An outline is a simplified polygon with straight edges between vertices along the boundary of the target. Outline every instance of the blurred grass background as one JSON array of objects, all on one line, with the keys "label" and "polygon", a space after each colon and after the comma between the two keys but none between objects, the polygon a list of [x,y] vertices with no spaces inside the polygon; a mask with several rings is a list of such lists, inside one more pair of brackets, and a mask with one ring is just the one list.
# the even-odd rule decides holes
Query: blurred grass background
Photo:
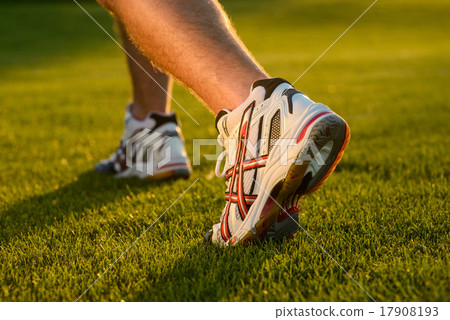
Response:
[{"label": "blurred grass background", "polygon": [[[131,94],[123,53],[72,1],[13,2],[4,0],[0,5],[0,155],[0,301],[75,300],[196,178],[201,179],[81,300],[110,301],[367,301],[369,297],[354,283],[301,231],[294,240],[280,243],[265,243],[244,248],[223,249],[204,245],[200,239],[219,218],[223,203],[224,183],[211,175],[215,164],[203,161],[188,181],[153,183],[117,180],[95,174],[92,170],[97,160],[108,157],[120,140],[124,107]],[[348,121],[352,131],[352,141],[336,172],[322,189],[303,201],[299,223],[378,301],[449,301],[448,249],[449,241],[448,179],[449,171],[449,93],[450,55],[448,2],[436,0],[425,1],[381,0],[296,83],[296,87],[314,99],[331,106]],[[269,73],[293,81],[370,5],[372,1],[278,0],[245,1],[230,0],[222,2],[244,42]],[[184,88],[176,86],[174,96],[200,122],[199,127],[174,104],[174,109],[182,122],[188,153],[192,158],[192,138],[216,138],[212,115]],[[111,33],[113,19],[94,1],[81,1],[82,5]]]}]

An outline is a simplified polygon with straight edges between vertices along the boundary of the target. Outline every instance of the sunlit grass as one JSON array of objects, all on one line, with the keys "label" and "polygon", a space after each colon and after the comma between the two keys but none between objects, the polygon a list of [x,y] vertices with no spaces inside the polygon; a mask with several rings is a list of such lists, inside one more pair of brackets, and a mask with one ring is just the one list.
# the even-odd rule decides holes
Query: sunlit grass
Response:
[{"label": "sunlit grass", "polygon": [[[1,301],[41,300],[75,300],[195,179],[201,178],[110,271],[97,282],[81,300],[220,301],[369,301],[369,297],[301,231],[292,241],[225,249],[203,244],[202,236],[218,220],[222,209],[224,185],[219,178],[208,179],[215,165],[204,160],[188,181],[153,183],[118,180],[96,174],[91,170],[98,160],[107,157],[115,148],[121,136],[123,109],[129,96],[129,86],[122,52],[75,4],[54,2],[45,4],[0,4],[0,44],[0,147],[0,247]],[[381,301],[448,300],[448,185],[449,163],[448,148],[450,48],[446,33],[450,26],[445,13],[450,5],[438,0],[423,4],[419,1],[381,1],[306,74],[297,83],[297,87],[310,96],[331,106],[348,120],[352,131],[351,143],[338,169],[321,190],[303,201],[299,223],[375,298]],[[337,38],[370,3],[365,1],[280,1],[224,1],[238,32],[267,71],[293,81]],[[188,153],[192,157],[192,138],[216,138],[213,116],[183,88],[176,86],[175,98],[200,122],[199,127],[175,105],[174,109],[182,122]],[[88,4],[87,9],[111,31],[111,19],[98,5]]]}]

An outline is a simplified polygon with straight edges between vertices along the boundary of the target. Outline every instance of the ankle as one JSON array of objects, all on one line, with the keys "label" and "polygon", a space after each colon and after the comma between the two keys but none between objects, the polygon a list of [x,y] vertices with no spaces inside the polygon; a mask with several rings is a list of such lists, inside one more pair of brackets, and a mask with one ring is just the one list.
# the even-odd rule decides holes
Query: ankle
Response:
[{"label": "ankle", "polygon": [[129,110],[133,118],[139,121],[143,121],[148,115],[148,112],[144,111],[143,112],[143,108],[139,106],[136,102],[131,102],[129,105]]}]

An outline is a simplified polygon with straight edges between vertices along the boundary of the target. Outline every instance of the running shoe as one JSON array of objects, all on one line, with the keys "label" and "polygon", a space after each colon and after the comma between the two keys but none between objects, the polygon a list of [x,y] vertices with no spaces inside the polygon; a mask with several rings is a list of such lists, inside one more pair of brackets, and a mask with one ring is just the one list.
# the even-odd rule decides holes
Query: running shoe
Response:
[{"label": "running shoe", "polygon": [[[298,220],[299,204],[302,197],[317,190],[331,174],[342,157],[350,138],[350,131],[346,122],[329,108],[322,104],[314,102],[305,95],[297,90],[288,82],[280,78],[258,80],[253,84],[249,97],[234,111],[222,110],[216,118],[216,127],[219,133],[218,141],[226,148],[217,160],[216,175],[225,178],[226,186],[225,199],[226,203],[219,222],[205,236],[205,240],[224,245],[234,245],[268,237],[278,239],[293,236],[299,228]],[[221,163],[225,159],[224,169],[220,170]]]},{"label": "running shoe", "polygon": [[118,178],[127,178],[136,177],[142,179],[147,179],[154,180],[176,178],[188,178],[191,173],[191,168],[189,160],[186,153],[183,136],[174,113],[166,114],[155,112],[150,113],[145,120],[139,121],[132,116],[129,105],[126,110],[125,119],[125,129],[119,146],[115,152],[107,159],[101,161],[95,166],[95,170],[100,173],[111,174]]}]

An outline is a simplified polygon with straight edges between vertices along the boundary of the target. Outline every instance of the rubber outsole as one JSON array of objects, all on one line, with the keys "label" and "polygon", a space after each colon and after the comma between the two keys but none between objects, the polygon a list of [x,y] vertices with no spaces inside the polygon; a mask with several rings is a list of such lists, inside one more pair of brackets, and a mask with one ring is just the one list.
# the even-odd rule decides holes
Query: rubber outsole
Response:
[{"label": "rubber outsole", "polygon": [[189,178],[191,174],[191,170],[190,169],[186,167],[187,168],[179,168],[167,171],[157,174],[153,175],[149,175],[144,178],[144,180],[152,180],[150,181],[159,180],[177,179],[181,178],[183,179],[187,179]]}]

